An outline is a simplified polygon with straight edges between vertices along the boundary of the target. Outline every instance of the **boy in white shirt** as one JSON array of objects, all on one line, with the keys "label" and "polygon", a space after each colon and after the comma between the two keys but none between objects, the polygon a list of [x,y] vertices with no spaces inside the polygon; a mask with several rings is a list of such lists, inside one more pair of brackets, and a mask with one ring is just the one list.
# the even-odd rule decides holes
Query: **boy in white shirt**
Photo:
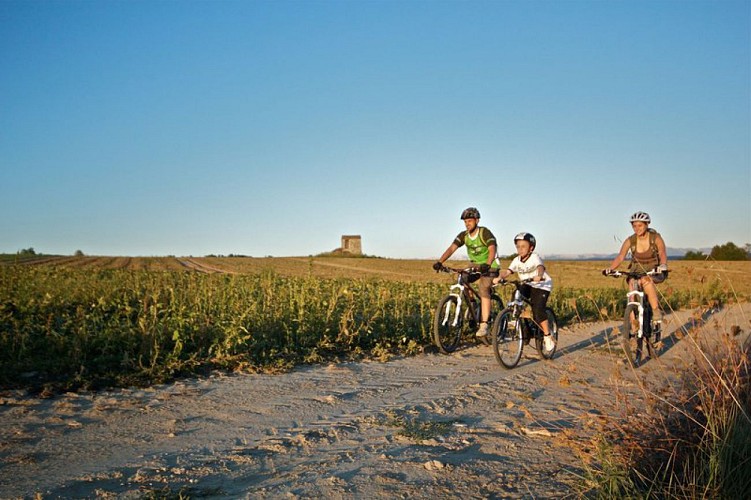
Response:
[{"label": "boy in white shirt", "polygon": [[495,284],[516,272],[521,281],[531,279],[531,283],[525,284],[520,287],[521,293],[530,300],[532,306],[533,320],[543,329],[545,348],[548,352],[556,346],[550,334],[546,311],[547,300],[552,290],[552,278],[547,274],[542,259],[534,251],[536,244],[536,238],[531,233],[521,232],[514,237],[514,243],[518,254],[512,261],[508,268],[501,271],[499,277],[493,280]]}]

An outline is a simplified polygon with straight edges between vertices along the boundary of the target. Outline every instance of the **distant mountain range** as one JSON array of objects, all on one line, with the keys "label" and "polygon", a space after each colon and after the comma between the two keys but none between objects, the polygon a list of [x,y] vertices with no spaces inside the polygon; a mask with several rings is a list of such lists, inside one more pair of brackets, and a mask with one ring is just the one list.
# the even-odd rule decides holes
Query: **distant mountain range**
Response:
[{"label": "distant mountain range", "polygon": [[[589,254],[544,254],[543,257],[550,260],[612,260],[617,255],[616,253],[608,254],[601,254],[591,253]],[[709,254],[712,249],[710,248],[702,248],[698,249],[694,248],[675,248],[667,247],[667,256],[670,258],[684,257],[688,251],[699,251],[705,254]]]}]

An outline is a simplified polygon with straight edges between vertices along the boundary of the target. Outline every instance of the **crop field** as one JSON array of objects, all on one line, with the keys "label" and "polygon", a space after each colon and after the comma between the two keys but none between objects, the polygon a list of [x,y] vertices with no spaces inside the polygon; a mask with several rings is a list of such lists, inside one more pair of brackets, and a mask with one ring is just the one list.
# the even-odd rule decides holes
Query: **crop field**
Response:
[{"label": "crop field", "polygon": [[[385,358],[394,354],[415,354],[430,345],[433,308],[452,282],[452,276],[432,272],[430,261],[368,258],[303,257],[299,258],[193,257],[67,257],[41,256],[21,261],[6,257],[0,261],[0,386],[61,390],[89,387],[145,385],[211,369],[281,371],[302,363],[314,363],[333,359],[370,357]],[[619,317],[625,304],[623,282],[598,274],[606,262],[552,261],[547,263],[556,285],[550,301],[562,324]],[[751,262],[716,262],[674,261],[670,279],[660,286],[665,308],[699,307],[706,303],[746,300],[751,296]]]}]

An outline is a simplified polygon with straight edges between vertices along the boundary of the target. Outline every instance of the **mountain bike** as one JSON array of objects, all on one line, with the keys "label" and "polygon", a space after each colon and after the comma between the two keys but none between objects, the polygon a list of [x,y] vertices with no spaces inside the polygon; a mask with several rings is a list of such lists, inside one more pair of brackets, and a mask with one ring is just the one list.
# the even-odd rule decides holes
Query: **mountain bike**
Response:
[{"label": "mountain bike", "polygon": [[[439,272],[453,273],[457,274],[457,282],[450,287],[450,293],[443,297],[439,302],[434,315],[433,338],[435,344],[443,354],[448,354],[456,350],[462,341],[470,336],[478,339],[486,345],[490,344],[490,333],[483,337],[475,337],[476,330],[479,326],[481,316],[481,308],[479,295],[477,291],[471,284],[482,276],[477,268],[473,267],[462,269],[442,267]],[[502,308],[503,301],[493,290],[491,294],[491,310],[487,325],[491,325],[494,319]]]},{"label": "mountain bike", "polygon": [[644,271],[614,271],[603,274],[616,278],[625,277],[630,290],[626,293],[627,303],[621,333],[621,343],[629,363],[633,367],[637,367],[641,362],[645,338],[648,353],[651,358],[657,357],[658,353],[654,346],[660,341],[661,331],[661,325],[657,324],[657,328],[653,328],[652,321],[653,312],[640,283],[640,279],[646,276],[652,276],[661,274],[660,270]]},{"label": "mountain bike", "polygon": [[523,349],[533,338],[535,347],[542,359],[553,359],[558,343],[558,325],[556,316],[551,308],[546,307],[546,312],[549,332],[554,342],[554,347],[550,350],[545,349],[543,329],[533,319],[531,313],[531,301],[520,292],[522,285],[529,283],[533,280],[511,281],[501,280],[501,285],[513,285],[515,289],[512,299],[496,318],[491,329],[493,351],[498,362],[504,367],[508,369],[514,368],[521,359]]}]

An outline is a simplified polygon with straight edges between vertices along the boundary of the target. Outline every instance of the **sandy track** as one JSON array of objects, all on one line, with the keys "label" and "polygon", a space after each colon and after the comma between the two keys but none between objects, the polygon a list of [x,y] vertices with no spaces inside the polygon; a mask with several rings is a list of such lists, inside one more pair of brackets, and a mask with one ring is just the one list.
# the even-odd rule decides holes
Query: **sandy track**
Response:
[{"label": "sandy track", "polygon": [[[574,452],[600,430],[604,415],[618,415],[625,396],[638,405],[643,397],[633,372],[622,365],[622,356],[608,352],[616,322],[607,322],[561,330],[561,351],[553,362],[541,362],[531,348],[518,368],[508,371],[498,366],[489,347],[472,347],[450,356],[431,354],[397,359],[387,363],[367,362],[305,367],[283,375],[217,375],[147,389],[64,395],[50,399],[33,399],[11,391],[0,398],[0,498],[29,497],[41,492],[46,497],[134,497],[164,488],[212,498],[263,497],[300,497],[368,498],[376,496],[481,498],[490,497],[570,497],[580,463]],[[674,368],[681,368],[689,356],[692,340],[671,335],[660,359],[645,363],[638,375],[654,386],[664,388],[673,383]],[[748,303],[710,314],[701,333],[710,336],[739,324],[747,336],[751,308]],[[692,324],[692,312],[686,311],[671,317],[670,333]],[[435,428],[421,439],[405,435],[406,422]]]}]

